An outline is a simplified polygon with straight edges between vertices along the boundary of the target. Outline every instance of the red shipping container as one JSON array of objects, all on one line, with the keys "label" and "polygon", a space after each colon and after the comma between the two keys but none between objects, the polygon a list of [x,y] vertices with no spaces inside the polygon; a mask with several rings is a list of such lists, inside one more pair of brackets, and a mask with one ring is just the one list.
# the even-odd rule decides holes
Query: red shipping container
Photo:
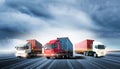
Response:
[{"label": "red shipping container", "polygon": [[88,40],[85,40],[81,42],[75,44],[75,52],[78,53],[83,53],[85,51],[91,50],[92,49],[92,45],[94,40],[86,39]]}]

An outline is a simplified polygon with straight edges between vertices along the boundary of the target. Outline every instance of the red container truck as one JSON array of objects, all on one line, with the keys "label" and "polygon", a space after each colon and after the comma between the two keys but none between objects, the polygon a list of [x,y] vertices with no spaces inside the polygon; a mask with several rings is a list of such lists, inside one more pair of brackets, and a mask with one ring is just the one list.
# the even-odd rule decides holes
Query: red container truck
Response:
[{"label": "red container truck", "polygon": [[85,54],[83,55],[90,56],[98,57],[101,56],[105,56],[106,52],[105,51],[105,47],[102,43],[94,41],[95,40],[88,39],[81,42],[77,43],[76,43],[74,48],[76,53]]},{"label": "red container truck", "polygon": [[49,42],[45,44],[44,49],[44,56],[47,58],[54,58],[52,57],[57,58],[63,58],[72,57],[73,55],[73,45],[69,39],[68,37],[61,37],[63,38],[58,38],[54,40],[50,40]]},{"label": "red container truck", "polygon": [[33,56],[37,56],[38,54],[42,54],[42,44],[37,41],[38,40],[33,39],[29,40],[28,40],[15,47],[16,49],[16,55],[15,53],[16,57],[25,57],[25,58]]}]

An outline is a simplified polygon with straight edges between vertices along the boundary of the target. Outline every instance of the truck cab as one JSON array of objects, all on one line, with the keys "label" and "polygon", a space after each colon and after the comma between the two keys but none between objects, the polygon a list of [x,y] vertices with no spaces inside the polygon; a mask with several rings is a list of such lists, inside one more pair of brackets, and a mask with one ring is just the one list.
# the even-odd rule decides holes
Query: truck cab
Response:
[{"label": "truck cab", "polygon": [[29,39],[31,40],[27,40],[21,43],[22,44],[17,44],[19,45],[15,47],[16,49],[16,55],[15,53],[16,57],[24,57],[25,58],[33,56],[42,56],[42,44],[38,42],[38,41],[34,39]]},{"label": "truck cab", "polygon": [[51,40],[49,43],[45,44],[44,49],[44,56],[48,58],[53,57],[55,57],[59,55],[57,54],[60,50],[60,46],[59,48],[60,44],[58,40]]},{"label": "truck cab", "polygon": [[27,42],[24,42],[15,47],[16,49],[16,51],[15,56],[18,57],[24,57],[24,58],[28,57],[28,55],[31,51],[31,45],[30,47],[31,44],[30,43],[26,41]]},{"label": "truck cab", "polygon": [[95,57],[99,56],[97,57],[101,56],[105,56],[106,54],[106,49],[105,51],[106,46],[99,42],[95,43],[97,42],[94,43],[93,41],[93,51],[96,53],[92,56],[97,56]]}]

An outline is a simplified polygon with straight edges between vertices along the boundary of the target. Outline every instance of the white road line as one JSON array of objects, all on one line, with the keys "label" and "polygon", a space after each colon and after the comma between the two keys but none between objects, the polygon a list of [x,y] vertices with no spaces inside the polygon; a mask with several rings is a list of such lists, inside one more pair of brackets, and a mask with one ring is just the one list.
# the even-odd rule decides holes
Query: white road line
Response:
[{"label": "white road line", "polygon": [[56,61],[57,60],[53,60],[53,62],[49,65],[47,69],[51,69],[51,68],[54,64]]},{"label": "white road line", "polygon": [[67,58],[67,60],[68,66],[72,69],[74,69],[73,66],[70,62],[70,60],[69,62]]},{"label": "white road line", "polygon": [[102,68],[103,69],[109,69],[104,66],[94,61],[89,61],[89,63],[93,63],[94,64],[98,67]]},{"label": "white road line", "polygon": [[[85,69],[92,69],[94,67],[97,69],[99,69],[99,67],[85,60],[82,60],[82,62],[78,60],[75,61],[78,61],[84,68],[85,66]],[[88,65],[88,63],[90,67],[87,66]],[[91,66],[93,67],[91,68],[90,68]]]},{"label": "white road line", "polygon": [[46,61],[48,59],[44,59],[41,61],[39,60],[38,62],[24,68],[25,69],[32,69],[39,65],[40,65]]},{"label": "white road line", "polygon": [[[13,67],[12,67],[12,69],[25,65],[25,64],[29,64],[29,63],[36,62],[36,61],[39,61],[40,59],[33,59],[33,60],[27,62],[24,62],[25,63],[20,64]],[[42,59],[42,58],[41,58]]]},{"label": "white road line", "polygon": [[42,64],[35,69],[42,69],[42,67],[43,67],[48,64],[48,63],[52,61],[53,60],[48,60]]},{"label": "white road line", "polygon": [[[118,63],[114,63],[110,61],[102,59],[103,58],[95,58],[89,57],[91,58],[86,58],[90,61],[96,63],[95,61],[102,62],[102,63],[113,64],[119,66],[119,64]],[[101,65],[101,66],[106,68],[104,65]],[[97,64],[100,65],[100,64],[101,63]],[[94,61],[92,61],[93,59]],[[109,68],[107,68],[107,69],[108,69]]]},{"label": "white road line", "polygon": [[11,68],[15,66],[23,63],[29,61],[27,60],[23,60],[23,61],[16,63],[2,68],[4,69]]},{"label": "white road line", "polygon": [[13,64],[9,66],[4,67],[3,69],[5,68],[9,68],[13,69],[24,64],[37,60],[40,60],[38,59],[33,59],[35,60],[31,59],[27,59],[29,60],[24,60],[20,62]]},{"label": "white road line", "polygon": [[102,58],[102,59],[110,61],[117,63],[120,63],[119,61],[120,61],[120,60],[117,60],[106,58]]},{"label": "white road line", "polygon": [[112,61],[110,61],[105,59],[103,60],[98,60],[101,61],[104,63],[105,62],[111,64],[117,65],[120,66],[120,63],[115,63]]}]

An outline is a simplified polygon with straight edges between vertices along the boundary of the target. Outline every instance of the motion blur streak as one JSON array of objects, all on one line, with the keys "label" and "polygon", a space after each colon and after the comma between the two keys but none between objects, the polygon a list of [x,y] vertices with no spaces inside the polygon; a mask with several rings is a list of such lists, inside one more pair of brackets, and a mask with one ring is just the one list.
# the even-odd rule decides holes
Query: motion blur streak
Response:
[{"label": "motion blur streak", "polygon": [[14,69],[12,68],[17,69],[32,69],[30,68],[35,69],[64,69],[62,68],[67,69],[119,69],[120,67],[120,54],[116,54],[116,52],[114,53],[110,53],[105,56],[106,57],[97,58],[91,57],[80,55],[73,58],[65,59],[47,59],[43,57],[36,57],[27,59],[19,58],[12,57],[8,58],[4,58],[7,56],[1,57],[0,58],[0,69],[10,69],[8,68]]}]

